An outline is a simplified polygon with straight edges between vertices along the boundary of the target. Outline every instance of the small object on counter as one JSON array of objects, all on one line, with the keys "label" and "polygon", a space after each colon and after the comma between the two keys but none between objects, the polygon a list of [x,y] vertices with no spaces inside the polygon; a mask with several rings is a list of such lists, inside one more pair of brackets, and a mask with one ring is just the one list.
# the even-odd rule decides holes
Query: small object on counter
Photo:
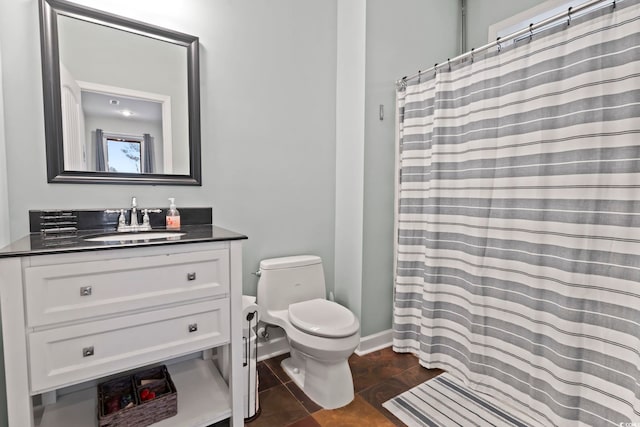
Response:
[{"label": "small object on counter", "polygon": [[175,198],[169,198],[170,204],[169,208],[166,214],[166,229],[171,230],[180,230],[180,214],[176,207],[175,202]]},{"label": "small object on counter", "polygon": [[140,381],[140,385],[145,385],[153,382],[157,380],[151,379],[143,379]]}]

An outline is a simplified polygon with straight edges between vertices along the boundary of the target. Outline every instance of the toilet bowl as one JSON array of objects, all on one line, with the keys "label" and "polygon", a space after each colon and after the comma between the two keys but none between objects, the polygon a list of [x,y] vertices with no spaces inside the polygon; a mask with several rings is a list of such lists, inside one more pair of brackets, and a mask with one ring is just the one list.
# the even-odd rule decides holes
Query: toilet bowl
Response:
[{"label": "toilet bowl", "polygon": [[348,362],[348,358],[360,343],[359,320],[346,308],[334,302],[325,299],[326,291],[321,259],[316,256],[295,256],[263,260],[260,264],[260,276],[257,301],[263,313],[261,321],[281,327],[285,331],[290,347],[291,357],[282,361],[283,369],[303,392],[316,403],[326,409],[336,409],[349,403],[354,399],[353,381]]}]

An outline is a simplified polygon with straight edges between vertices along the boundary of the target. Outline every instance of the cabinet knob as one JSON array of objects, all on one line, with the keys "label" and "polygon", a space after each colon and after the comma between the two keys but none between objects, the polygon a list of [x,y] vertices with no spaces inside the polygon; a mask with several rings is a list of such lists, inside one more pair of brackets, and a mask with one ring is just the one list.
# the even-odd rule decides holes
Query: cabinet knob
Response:
[{"label": "cabinet knob", "polygon": [[190,281],[192,281],[196,279],[196,273],[194,272],[190,273],[187,274],[187,279]]},{"label": "cabinet knob", "polygon": [[188,330],[190,333],[195,332],[199,329],[198,328],[197,323],[193,323],[195,324],[189,324],[188,326]]},{"label": "cabinet knob", "polygon": [[90,286],[85,286],[80,288],[80,295],[83,296],[90,296],[92,293],[92,287]]},{"label": "cabinet knob", "polygon": [[94,347],[92,346],[88,347],[86,347],[82,349],[82,351],[83,357],[87,357],[95,355],[94,354]]}]

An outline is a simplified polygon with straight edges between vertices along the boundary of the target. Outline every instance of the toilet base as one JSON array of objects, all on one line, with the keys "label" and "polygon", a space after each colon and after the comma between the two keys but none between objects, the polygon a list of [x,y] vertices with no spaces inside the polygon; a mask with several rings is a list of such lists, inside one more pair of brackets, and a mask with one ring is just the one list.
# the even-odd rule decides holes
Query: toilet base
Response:
[{"label": "toilet base", "polygon": [[350,403],[354,398],[353,382],[351,372],[346,359],[334,363],[330,363],[325,361],[321,362],[292,349],[290,358],[285,359],[281,363],[282,368],[298,387],[313,401],[325,409],[334,409],[342,407]]}]

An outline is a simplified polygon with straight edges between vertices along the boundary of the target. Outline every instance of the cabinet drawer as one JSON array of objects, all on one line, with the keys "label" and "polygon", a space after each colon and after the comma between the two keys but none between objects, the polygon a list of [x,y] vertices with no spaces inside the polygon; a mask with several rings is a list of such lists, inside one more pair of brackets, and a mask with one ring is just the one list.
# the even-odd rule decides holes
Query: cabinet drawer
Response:
[{"label": "cabinet drawer", "polygon": [[124,259],[118,259],[29,267],[24,269],[27,326],[32,327],[91,318],[161,305],[213,297],[217,295],[226,295],[229,290],[229,262],[227,249],[159,255]]},{"label": "cabinet drawer", "polygon": [[105,320],[35,332],[28,335],[31,390],[33,394],[99,377],[134,367],[156,362],[229,342],[229,300],[224,298]]}]

